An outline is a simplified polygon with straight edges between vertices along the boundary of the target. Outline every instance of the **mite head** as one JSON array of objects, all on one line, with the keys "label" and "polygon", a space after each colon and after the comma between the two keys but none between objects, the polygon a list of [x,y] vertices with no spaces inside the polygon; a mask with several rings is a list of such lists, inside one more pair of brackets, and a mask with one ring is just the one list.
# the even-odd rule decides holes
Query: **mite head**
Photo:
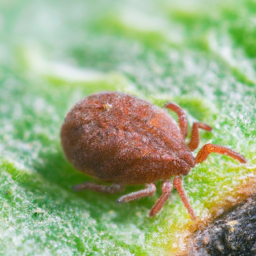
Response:
[{"label": "mite head", "polygon": [[196,164],[195,158],[194,157],[191,151],[185,143],[184,141],[180,140],[179,139],[178,143],[173,141],[173,145],[172,143],[173,148],[168,152],[171,156],[173,163],[171,163],[172,167],[172,172],[173,172],[177,175],[187,175],[190,171]]},{"label": "mite head", "polygon": [[188,151],[183,151],[179,152],[179,167],[177,168],[179,173],[176,174],[180,175],[187,175],[190,171],[195,165],[196,164],[195,159],[192,154],[191,151],[187,150]]},{"label": "mite head", "polygon": [[178,175],[187,175],[190,171],[195,165],[195,159],[189,149],[185,150],[182,150],[174,152],[168,152],[168,154],[163,157],[164,161],[167,163],[168,173],[168,178]]},{"label": "mite head", "polygon": [[195,165],[196,164],[195,159],[190,150],[188,151],[183,151],[182,154],[181,159],[185,161],[190,167],[191,168],[193,168]]}]

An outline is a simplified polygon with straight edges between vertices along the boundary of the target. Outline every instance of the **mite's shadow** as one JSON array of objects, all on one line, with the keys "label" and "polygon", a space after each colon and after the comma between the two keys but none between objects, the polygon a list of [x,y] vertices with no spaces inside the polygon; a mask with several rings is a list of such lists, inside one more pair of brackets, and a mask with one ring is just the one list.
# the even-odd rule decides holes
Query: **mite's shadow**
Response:
[{"label": "mite's shadow", "polygon": [[[38,162],[34,162],[33,167],[42,177],[50,183],[54,183],[67,192],[72,196],[88,201],[88,208],[85,209],[90,212],[91,217],[99,218],[106,212],[113,210],[117,213],[115,219],[115,221],[123,223],[125,218],[129,223],[138,212],[144,212],[140,214],[147,214],[147,209],[149,210],[153,205],[162,192],[158,187],[158,192],[155,196],[128,203],[119,204],[115,201],[122,195],[144,188],[144,186],[129,186],[125,188],[125,190],[120,193],[112,194],[103,194],[87,190],[87,191],[74,192],[72,188],[77,184],[89,181],[104,184],[76,170],[68,163],[59,147],[56,153],[42,153],[39,158],[43,161]],[[129,212],[129,218],[127,218],[127,212]]]}]

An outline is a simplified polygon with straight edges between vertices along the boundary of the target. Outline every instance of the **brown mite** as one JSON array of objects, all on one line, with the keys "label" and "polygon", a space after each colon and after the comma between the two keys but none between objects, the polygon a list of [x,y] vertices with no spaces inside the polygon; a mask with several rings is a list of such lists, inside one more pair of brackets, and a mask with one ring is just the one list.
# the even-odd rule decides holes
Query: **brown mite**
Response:
[{"label": "brown mite", "polygon": [[[179,120],[179,127],[171,116],[164,110],[146,101],[127,94],[116,92],[103,92],[88,96],[76,104],[67,115],[61,129],[61,140],[63,149],[67,158],[76,169],[101,181],[113,184],[109,186],[96,184],[88,182],[74,186],[74,191],[91,190],[103,193],[112,193],[119,192],[127,185],[133,185],[146,184],[146,188],[120,197],[117,202],[122,203],[153,195],[156,190],[155,182],[162,179],[162,194],[150,211],[149,216],[154,216],[160,211],[169,197],[174,186],[193,220],[196,216],[182,185],[182,176],[187,175],[196,164],[204,161],[211,152],[227,155],[242,163],[246,163],[245,158],[236,152],[222,146],[210,144],[204,145],[195,158],[191,153],[199,146],[199,128],[208,131],[213,129],[209,126],[200,122],[193,123],[192,136],[187,146],[185,140],[188,130],[188,123],[185,113],[177,104],[167,103],[165,107],[177,113]],[[169,179],[174,176],[173,182]]]}]

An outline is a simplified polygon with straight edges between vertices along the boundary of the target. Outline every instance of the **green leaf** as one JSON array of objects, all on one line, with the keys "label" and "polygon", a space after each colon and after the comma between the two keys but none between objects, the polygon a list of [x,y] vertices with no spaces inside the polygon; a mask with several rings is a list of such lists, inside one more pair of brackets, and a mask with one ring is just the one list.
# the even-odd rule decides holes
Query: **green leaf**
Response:
[{"label": "green leaf", "polygon": [[[116,90],[134,94],[162,107],[168,101],[176,102],[185,110],[191,126],[194,121],[202,121],[214,127],[212,133],[200,132],[201,139],[200,148],[207,142],[226,146],[244,155],[249,163],[243,165],[227,157],[213,154],[203,163],[195,167],[184,179],[184,186],[198,217],[207,222],[251,194],[251,185],[255,182],[256,118],[255,29],[253,25],[256,6],[254,0],[238,1],[166,1],[89,1],[80,0],[73,2],[66,0],[49,1],[16,0],[1,2],[0,7],[0,61],[0,206],[0,254],[7,255],[169,255],[185,253],[187,249],[187,237],[195,227],[175,190],[159,215],[150,219],[146,215],[161,193],[159,182],[156,195],[135,202],[119,205],[115,200],[121,195],[104,195],[89,191],[73,193],[72,185],[93,179],[78,172],[65,160],[60,144],[59,132],[66,113],[77,101],[94,92],[106,90]],[[125,193],[138,190],[139,186],[126,187]]]}]

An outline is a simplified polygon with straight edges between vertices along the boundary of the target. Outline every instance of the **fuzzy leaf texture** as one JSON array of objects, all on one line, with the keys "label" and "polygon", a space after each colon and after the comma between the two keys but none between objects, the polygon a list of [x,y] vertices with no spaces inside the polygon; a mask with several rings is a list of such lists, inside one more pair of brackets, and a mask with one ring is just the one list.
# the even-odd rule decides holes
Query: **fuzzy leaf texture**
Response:
[{"label": "fuzzy leaf texture", "polygon": [[[89,191],[74,193],[71,186],[93,179],[78,172],[65,160],[60,144],[59,134],[61,125],[67,111],[79,100],[94,92],[107,90],[129,92],[162,107],[168,100],[177,103],[186,111],[191,126],[194,121],[206,122],[214,128],[212,133],[200,132],[201,139],[200,148],[207,142],[226,146],[244,155],[248,161],[245,166],[228,157],[213,154],[203,163],[195,167],[184,179],[184,186],[197,215],[208,221],[228,208],[229,202],[237,203],[238,198],[245,198],[249,192],[244,190],[255,178],[256,152],[256,106],[255,101],[256,83],[256,29],[255,22],[256,2],[252,0],[237,1],[177,0],[173,1],[163,0],[120,1],[100,0],[96,1],[40,0],[15,0],[0,2],[0,197],[0,255],[178,255],[185,254],[187,248],[186,239],[194,225],[175,190],[159,215],[153,218],[147,218],[148,212],[162,192],[160,182],[156,194],[152,197],[121,205],[116,203],[117,195],[104,195]],[[124,194],[143,187],[127,187]]]}]

